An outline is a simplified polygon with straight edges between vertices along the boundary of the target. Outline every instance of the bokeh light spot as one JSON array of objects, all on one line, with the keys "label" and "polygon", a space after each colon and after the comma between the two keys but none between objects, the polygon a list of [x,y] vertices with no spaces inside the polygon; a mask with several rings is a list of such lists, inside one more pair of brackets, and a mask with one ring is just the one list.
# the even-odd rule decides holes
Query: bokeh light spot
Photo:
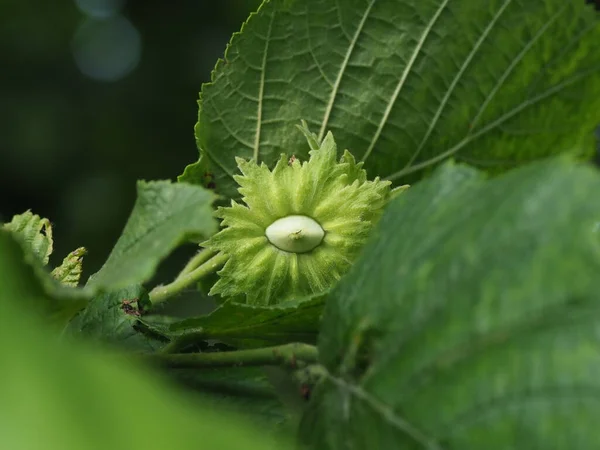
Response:
[{"label": "bokeh light spot", "polygon": [[138,64],[141,56],[141,36],[135,27],[124,16],[116,16],[112,18],[101,20],[87,20],[78,29],[73,40],[73,54],[77,65],[82,73],[93,79],[101,81],[117,81],[132,72]]},{"label": "bokeh light spot", "polygon": [[98,18],[107,18],[119,13],[124,4],[124,0],[74,0],[81,12],[91,17]]}]

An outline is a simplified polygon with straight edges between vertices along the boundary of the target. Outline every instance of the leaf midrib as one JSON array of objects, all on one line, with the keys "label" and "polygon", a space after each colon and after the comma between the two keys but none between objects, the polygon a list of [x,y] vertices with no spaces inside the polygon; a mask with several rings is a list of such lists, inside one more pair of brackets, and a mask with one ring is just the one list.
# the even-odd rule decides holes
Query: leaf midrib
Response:
[{"label": "leaf midrib", "polygon": [[426,450],[445,450],[434,439],[428,436],[422,431],[402,417],[387,404],[379,400],[358,386],[351,384],[340,378],[334,376],[324,368],[324,374],[327,379],[340,389],[344,390],[361,400],[389,424],[412,439]]},{"label": "leaf midrib", "polygon": [[267,58],[272,29],[272,25],[276,14],[274,11],[270,18],[269,25],[265,42],[265,47],[263,52],[263,56],[261,68],[261,74],[259,88],[257,110],[257,126],[255,134],[255,138],[253,155],[254,161],[258,163],[262,121],[262,110],[264,94],[265,77],[267,62]]}]

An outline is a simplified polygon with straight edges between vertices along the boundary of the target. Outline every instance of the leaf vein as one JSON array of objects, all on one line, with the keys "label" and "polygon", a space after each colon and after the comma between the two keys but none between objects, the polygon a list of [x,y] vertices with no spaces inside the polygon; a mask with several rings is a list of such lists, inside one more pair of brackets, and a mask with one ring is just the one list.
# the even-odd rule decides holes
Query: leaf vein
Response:
[{"label": "leaf vein", "polygon": [[326,378],[343,391],[352,394],[356,397],[361,400],[384,419],[388,423],[403,433],[407,435],[419,444],[425,449],[430,450],[444,450],[434,439],[428,437],[420,430],[403,418],[398,415],[390,406],[382,402],[358,386],[348,383],[344,380],[333,376],[329,372],[325,372]]},{"label": "leaf vein", "polygon": [[458,152],[465,146],[473,141],[498,127],[511,118],[529,107],[536,104],[557,93],[586,77],[596,72],[600,71],[600,65],[580,72],[566,79],[562,82],[557,84],[538,95],[525,101],[478,131],[472,134],[468,134],[460,141],[448,150],[433,157],[423,162],[403,169],[385,178],[387,180],[392,181],[409,174],[423,169],[442,161]]},{"label": "leaf vein", "polygon": [[385,125],[388,120],[394,105],[410,73],[417,58],[420,54],[425,42],[442,12],[448,4],[449,0],[444,0],[431,19],[425,28],[413,51],[408,63],[403,72],[392,96],[388,104],[377,129],[361,161],[365,161],[369,157],[381,134]]},{"label": "leaf vein", "polygon": [[464,61],[446,92],[426,132],[417,149],[405,166],[405,168],[410,167],[422,150],[429,139],[443,112],[447,104],[449,99],[474,57],[482,47],[483,43],[494,28],[503,13],[512,2],[512,0],[505,0],[482,33],[469,54]]},{"label": "leaf vein", "polygon": [[259,149],[260,145],[262,112],[265,81],[265,76],[267,61],[267,57],[270,39],[271,39],[272,26],[275,16],[275,12],[272,13],[265,41],[265,45],[262,62],[259,89],[257,111],[257,123],[255,137],[253,157],[254,161],[258,163]]},{"label": "leaf vein", "polygon": [[479,120],[487,108],[487,107],[491,101],[504,84],[514,69],[532,47],[544,34],[557,18],[561,15],[565,8],[565,6],[552,16],[545,23],[529,41],[514,59],[499,79],[482,104],[475,116],[472,120],[470,126],[471,128],[469,134],[471,134]]},{"label": "leaf vein", "polygon": [[319,142],[323,139],[326,129],[341,82],[343,76],[351,56],[356,46],[359,37],[362,32],[367,19],[376,0],[370,0],[362,16],[358,26],[350,43],[339,71],[338,72],[324,115],[318,137]]}]

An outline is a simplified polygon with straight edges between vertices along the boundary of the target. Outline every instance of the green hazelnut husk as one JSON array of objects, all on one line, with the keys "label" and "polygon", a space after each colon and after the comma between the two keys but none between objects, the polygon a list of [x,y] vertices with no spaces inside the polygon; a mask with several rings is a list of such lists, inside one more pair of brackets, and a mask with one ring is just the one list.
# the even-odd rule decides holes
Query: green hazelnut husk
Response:
[{"label": "green hazelnut husk", "polygon": [[302,129],[312,147],[309,160],[304,162],[283,154],[272,171],[263,163],[259,165],[252,160],[236,159],[241,175],[234,176],[242,196],[241,203],[232,200],[231,206],[218,208],[217,215],[221,220],[222,230],[202,245],[208,248],[227,255],[228,260],[219,272],[219,279],[209,293],[244,300],[249,304],[270,305],[322,292],[331,287],[348,269],[368,238],[370,232],[393,193],[390,182],[376,179],[369,181],[361,163],[357,163],[351,153],[346,150],[338,162],[336,143],[329,132],[320,144],[308,129]]}]

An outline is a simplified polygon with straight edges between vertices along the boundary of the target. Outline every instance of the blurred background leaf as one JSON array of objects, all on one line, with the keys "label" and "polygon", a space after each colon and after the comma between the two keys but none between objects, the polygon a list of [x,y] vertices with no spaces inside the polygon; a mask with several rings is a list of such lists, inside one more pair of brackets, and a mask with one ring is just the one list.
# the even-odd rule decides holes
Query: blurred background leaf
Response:
[{"label": "blurred background leaf", "polygon": [[[0,4],[0,164],[0,220],[8,221],[15,214],[30,209],[52,221],[56,246],[50,264],[57,265],[74,248],[83,246],[88,248],[82,281],[100,268],[120,233],[135,200],[135,179],[172,179],[197,157],[193,131],[197,116],[197,99],[201,84],[208,80],[217,58],[221,56],[231,35],[259,4],[259,0],[227,0],[220,2],[185,0],[173,3],[156,0],[72,0],[55,3],[26,0],[3,0]],[[161,268],[160,279],[174,275],[181,266],[172,262]],[[188,254],[183,250],[173,257],[180,262]]]}]

